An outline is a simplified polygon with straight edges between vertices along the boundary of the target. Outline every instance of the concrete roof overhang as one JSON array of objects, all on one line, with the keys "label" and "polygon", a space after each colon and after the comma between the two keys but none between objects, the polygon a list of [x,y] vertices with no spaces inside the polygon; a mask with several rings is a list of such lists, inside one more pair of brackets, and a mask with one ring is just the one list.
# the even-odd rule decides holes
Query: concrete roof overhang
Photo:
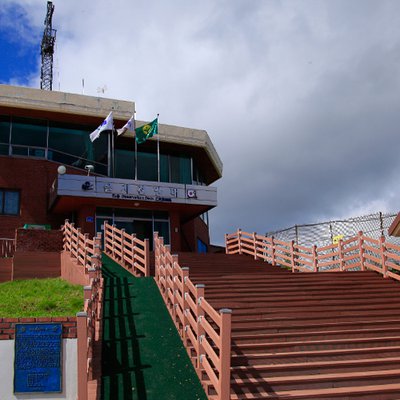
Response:
[{"label": "concrete roof overhang", "polygon": [[[133,102],[61,92],[6,85],[0,85],[0,113],[10,113],[11,115],[38,118],[51,118],[57,121],[90,125],[94,130],[111,110],[118,129],[135,113],[135,103]],[[210,184],[222,177],[223,165],[206,131],[165,124],[159,124],[159,139],[166,150],[173,149],[190,154],[196,159],[204,173],[205,183]],[[152,138],[144,144],[149,148],[156,145],[157,138]],[[140,126],[147,122],[137,120],[135,125]],[[126,140],[134,136],[126,133]]]},{"label": "concrete roof overhang", "polygon": [[104,199],[73,196],[57,196],[54,201],[50,209],[50,212],[56,214],[63,214],[77,211],[85,207],[123,208],[141,210],[141,209],[157,211],[176,212],[179,214],[181,222],[184,223],[212,209],[215,206],[203,205],[194,205],[170,203],[163,203],[134,200],[126,200],[122,201],[117,199]]}]

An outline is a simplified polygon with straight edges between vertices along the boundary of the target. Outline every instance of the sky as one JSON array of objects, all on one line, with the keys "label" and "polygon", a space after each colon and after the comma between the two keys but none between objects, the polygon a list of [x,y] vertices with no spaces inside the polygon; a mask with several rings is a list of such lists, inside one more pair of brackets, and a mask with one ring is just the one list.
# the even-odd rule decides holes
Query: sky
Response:
[{"label": "sky", "polygon": [[[203,0],[199,2],[183,0],[156,1],[152,0],[54,0],[53,26],[57,31],[53,89],[82,94],[82,77],[85,81],[85,94],[135,101],[138,120],[152,120],[158,112],[162,123],[207,130],[224,164],[223,177],[213,185],[218,188],[218,207],[210,212],[212,242],[222,244],[224,234],[239,229],[262,233],[298,224],[311,223],[378,212],[395,212],[399,211],[400,81],[400,0]],[[40,45],[47,0],[2,0],[0,11],[0,83],[40,87]]]}]

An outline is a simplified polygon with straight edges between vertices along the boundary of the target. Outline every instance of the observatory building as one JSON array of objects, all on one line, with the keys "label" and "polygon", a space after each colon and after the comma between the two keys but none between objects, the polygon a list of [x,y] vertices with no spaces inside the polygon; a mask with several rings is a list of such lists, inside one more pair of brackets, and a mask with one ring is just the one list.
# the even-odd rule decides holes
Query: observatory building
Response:
[{"label": "observatory building", "polygon": [[[133,133],[127,132],[119,136],[109,131],[102,132],[97,140],[92,142],[89,136],[112,110],[115,128],[120,128],[135,114],[135,103],[110,99],[5,85],[0,85],[0,238],[14,238],[16,228],[26,227],[48,229],[58,229],[65,219],[75,222],[86,233],[93,235],[100,230],[104,220],[140,237],[152,239],[153,232],[158,231],[171,246],[173,251],[207,251],[209,244],[208,211],[217,205],[217,189],[210,185],[222,176],[222,163],[206,131],[161,124],[158,129],[158,134],[141,144],[136,144]],[[136,121],[136,126],[140,127],[146,122]]]}]

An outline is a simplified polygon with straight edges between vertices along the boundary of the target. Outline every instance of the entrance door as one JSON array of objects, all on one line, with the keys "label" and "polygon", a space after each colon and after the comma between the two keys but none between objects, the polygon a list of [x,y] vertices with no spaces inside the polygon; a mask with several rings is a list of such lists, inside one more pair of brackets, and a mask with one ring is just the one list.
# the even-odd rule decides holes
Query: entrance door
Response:
[{"label": "entrance door", "polygon": [[133,223],[133,227],[134,231],[139,239],[143,240],[145,239],[149,239],[150,246],[150,250],[154,249],[153,248],[153,230],[152,221],[138,220],[134,220]]}]

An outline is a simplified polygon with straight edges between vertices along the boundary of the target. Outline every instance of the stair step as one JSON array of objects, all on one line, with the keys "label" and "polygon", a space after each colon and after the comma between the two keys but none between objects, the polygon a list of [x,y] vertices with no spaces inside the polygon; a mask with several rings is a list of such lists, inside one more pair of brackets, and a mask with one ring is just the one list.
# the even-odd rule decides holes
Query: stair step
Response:
[{"label": "stair step", "polygon": [[243,365],[253,365],[269,359],[269,362],[281,360],[288,360],[292,362],[319,361],[326,360],[332,358],[338,359],[364,358],[368,358],[372,355],[382,357],[389,357],[400,356],[400,346],[388,346],[386,347],[360,348],[361,349],[345,349],[323,350],[283,352],[278,353],[255,353],[240,355],[231,355],[232,366]]},{"label": "stair step", "polygon": [[367,384],[372,385],[384,384],[396,382],[400,382],[400,369],[388,369],[390,370],[367,371],[332,373],[325,373],[309,375],[275,376],[262,379],[258,377],[246,378],[235,378],[231,380],[231,388],[236,392],[243,390],[245,388],[251,392],[255,392],[267,388],[272,391],[301,389],[305,387],[309,389],[360,386]]},{"label": "stair step", "polygon": [[261,364],[249,366],[232,366],[231,371],[232,377],[247,377],[253,375],[261,378],[278,376],[291,376],[297,374],[301,374],[306,372],[310,375],[324,373],[328,373],[352,371],[357,372],[364,371],[388,369],[395,368],[400,365],[400,356],[398,357],[376,358],[341,360],[334,359],[326,361],[317,361],[277,364]]},{"label": "stair step", "polygon": [[241,354],[248,352],[283,352],[315,350],[342,349],[351,349],[362,348],[362,346],[375,347],[382,346],[382,342],[386,346],[393,346],[397,345],[400,346],[400,336],[391,336],[387,337],[356,338],[344,339],[335,339],[306,341],[298,341],[278,343],[261,343],[239,344],[233,344],[232,349],[232,353]]},{"label": "stair step", "polygon": [[232,343],[236,344],[265,342],[272,343],[280,343],[289,341],[293,338],[301,339],[303,341],[324,340],[333,337],[337,339],[342,338],[348,338],[355,337],[359,338],[364,337],[371,337],[379,335],[380,337],[384,337],[396,335],[400,335],[400,324],[399,327],[379,329],[360,329],[352,330],[348,329],[327,331],[295,332],[280,333],[262,334],[232,335]]},{"label": "stair step", "polygon": [[231,395],[231,400],[254,399],[258,399],[301,400],[315,399],[334,400],[347,400],[350,398],[377,400],[394,400],[400,398],[400,383],[391,383],[393,384],[374,385],[337,388],[309,389],[276,392],[260,391],[256,393],[247,392],[239,394],[233,393]]}]

